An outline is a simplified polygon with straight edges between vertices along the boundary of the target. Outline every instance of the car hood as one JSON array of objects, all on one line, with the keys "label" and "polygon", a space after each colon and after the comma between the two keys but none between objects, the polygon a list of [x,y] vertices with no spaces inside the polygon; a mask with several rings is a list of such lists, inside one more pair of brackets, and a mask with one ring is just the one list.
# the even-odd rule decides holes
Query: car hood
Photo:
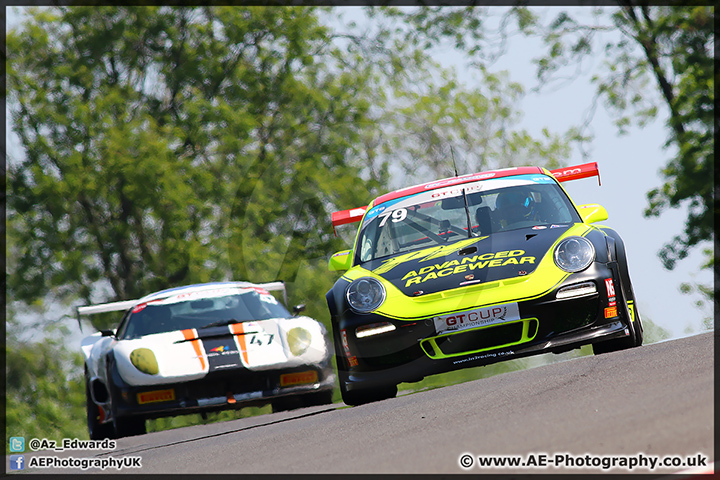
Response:
[{"label": "car hood", "polygon": [[568,233],[569,225],[542,226],[497,233],[489,236],[467,239],[450,244],[421,250],[401,255],[388,259],[382,259],[364,263],[362,267],[381,277],[407,296],[416,297],[469,285],[483,284],[489,282],[528,275],[534,272],[547,252],[562,235]]},{"label": "car hood", "polygon": [[[290,368],[295,366],[322,362],[328,355],[324,329],[319,323],[308,317],[253,321],[201,329],[188,329],[150,335],[135,340],[118,340],[113,349],[119,372],[125,381],[132,385],[148,385],[189,381],[201,378],[212,372],[233,369],[266,370]],[[305,347],[298,347],[298,342]]]}]

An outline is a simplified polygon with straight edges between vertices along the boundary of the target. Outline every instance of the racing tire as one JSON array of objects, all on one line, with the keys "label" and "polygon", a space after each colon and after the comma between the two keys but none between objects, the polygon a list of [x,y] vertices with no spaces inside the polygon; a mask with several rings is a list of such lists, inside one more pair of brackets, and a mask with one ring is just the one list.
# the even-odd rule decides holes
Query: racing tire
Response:
[{"label": "racing tire", "polygon": [[144,418],[140,417],[118,417],[114,408],[113,409],[113,417],[112,424],[115,436],[117,439],[131,436],[142,435],[146,433],[146,423]]},{"label": "racing tire", "polygon": [[370,388],[346,390],[347,371],[343,370],[341,358],[337,357],[338,373],[341,395],[344,403],[349,406],[357,406],[386,399],[393,398],[397,395],[398,390],[396,385],[388,385]]},{"label": "racing tire", "polygon": [[296,395],[291,396],[281,397],[276,399],[271,402],[272,412],[275,413],[294,410],[300,408],[304,406],[302,400]]},{"label": "racing tire", "polygon": [[[131,436],[142,435],[146,433],[146,423],[144,417],[131,416],[119,417],[117,406],[118,400],[111,387],[110,392],[110,400],[112,416],[112,427],[115,439]],[[108,372],[107,378],[112,380],[112,370],[114,367],[114,358],[108,358],[108,362],[107,366]]]},{"label": "racing tire", "polygon": [[[398,390],[396,384],[368,388],[347,390],[346,385],[348,378],[347,368],[345,365],[345,358],[336,354],[335,357],[341,396],[344,403],[349,406],[356,406],[377,401],[393,398],[397,395]],[[338,328],[333,324],[333,338],[336,352],[342,352],[343,349],[341,341],[337,334]]]},{"label": "racing tire", "polygon": [[[643,341],[643,329],[640,315],[638,311],[637,304],[629,275],[624,249],[620,243],[620,248],[617,248],[618,256],[618,264],[621,276],[623,300],[626,316],[629,320],[627,325],[630,335],[622,338],[605,341],[592,344],[594,355],[617,351],[636,347],[642,345]],[[627,301],[633,301],[632,312]]]},{"label": "racing tire", "polygon": [[299,408],[330,404],[332,403],[333,391],[323,391],[291,396],[283,397],[273,400],[271,403],[273,413],[294,410]]},{"label": "racing tire", "polygon": [[90,389],[89,380],[86,379],[86,401],[87,423],[90,440],[101,440],[114,437],[114,433],[111,423],[104,424],[100,423],[100,412],[99,408],[92,399]]},{"label": "racing tire", "polygon": [[332,390],[327,390],[325,391],[317,392],[304,395],[301,396],[303,406],[316,406],[321,405],[332,404],[333,392]]}]

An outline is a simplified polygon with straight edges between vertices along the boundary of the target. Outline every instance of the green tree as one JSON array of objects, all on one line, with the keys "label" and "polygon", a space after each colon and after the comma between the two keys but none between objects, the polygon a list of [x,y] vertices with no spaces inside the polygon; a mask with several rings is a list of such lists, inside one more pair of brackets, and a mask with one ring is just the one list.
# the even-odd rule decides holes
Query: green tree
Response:
[{"label": "green tree", "polygon": [[[709,6],[691,6],[673,7],[649,6],[628,2],[608,11],[601,9],[593,12],[592,22],[585,23],[567,12],[558,13],[550,23],[540,29],[549,51],[548,55],[538,60],[538,77],[544,85],[551,82],[566,68],[604,52],[603,68],[592,77],[597,87],[597,95],[616,116],[616,123],[622,134],[633,121],[641,126],[667,112],[668,137],[666,147],[673,147],[674,155],[662,170],[666,183],[648,192],[649,205],[645,211],[645,216],[657,216],[667,209],[687,205],[689,210],[684,232],[674,237],[659,253],[666,268],[672,269],[677,261],[686,257],[689,250],[702,242],[713,240],[713,223],[715,187],[713,183],[714,134],[714,9]],[[603,39],[597,38],[599,32],[611,32],[615,34]]]},{"label": "green tree", "polygon": [[49,324],[42,330],[46,338],[42,341],[20,338],[23,331],[16,319],[11,316],[7,319],[7,342],[4,353],[6,362],[6,393],[5,400],[6,430],[10,436],[22,436],[26,438],[46,438],[58,440],[65,438],[88,438],[85,426],[85,393],[83,380],[81,355],[77,352],[71,352],[63,345],[68,330],[55,324]]},{"label": "green tree", "polygon": [[[459,174],[531,163],[553,168],[562,165],[569,158],[573,144],[582,144],[585,140],[575,127],[559,134],[543,129],[539,138],[533,138],[528,132],[517,127],[522,117],[518,104],[525,94],[523,85],[509,80],[508,72],[491,73],[482,62],[475,62],[477,87],[469,88],[463,85],[452,68],[444,68],[439,61],[444,36],[454,36],[457,45],[467,46],[466,36],[491,48],[499,41],[489,34],[482,19],[489,14],[487,9],[456,9],[444,7],[428,7],[418,9],[368,8],[361,28],[365,35],[354,33],[358,26],[353,21],[342,27],[346,34],[368,57],[377,51],[385,52],[390,61],[383,63],[386,87],[374,102],[385,107],[375,118],[381,127],[376,131],[368,149],[375,154],[374,161],[403,174],[391,179],[393,189],[410,184],[453,175],[456,167]],[[467,23],[462,30],[454,29],[464,12],[470,12],[474,21]],[[371,46],[363,42],[371,39]]]},{"label": "green tree", "polygon": [[[181,284],[229,278],[254,280],[295,279],[302,251],[316,257],[330,253],[337,243],[328,220],[332,208],[377,188],[378,180],[363,181],[353,157],[369,104],[364,98],[368,83],[361,72],[331,70],[341,52],[333,46],[326,27],[319,25],[315,9],[301,8],[64,7],[31,11],[28,22],[7,36],[9,97],[12,124],[26,155],[8,160],[8,211],[15,241],[8,247],[18,266],[9,273],[8,287],[15,299],[31,301],[50,292],[62,299],[79,298],[86,302],[135,298],[150,291]],[[285,241],[280,255],[262,256]],[[108,317],[96,326],[108,326]]]},{"label": "green tree", "polygon": [[460,84],[451,70],[444,70],[439,85],[430,82],[423,91],[407,91],[397,93],[398,106],[387,113],[385,153],[394,156],[396,164],[404,169],[403,183],[394,186],[401,187],[411,182],[417,182],[454,175],[454,167],[461,174],[533,163],[556,169],[570,157],[572,143],[581,140],[574,128],[559,136],[544,129],[540,139],[534,139],[527,131],[516,128],[521,116],[516,104],[523,93],[523,86],[508,81],[506,72],[483,75],[482,88],[468,89]]}]

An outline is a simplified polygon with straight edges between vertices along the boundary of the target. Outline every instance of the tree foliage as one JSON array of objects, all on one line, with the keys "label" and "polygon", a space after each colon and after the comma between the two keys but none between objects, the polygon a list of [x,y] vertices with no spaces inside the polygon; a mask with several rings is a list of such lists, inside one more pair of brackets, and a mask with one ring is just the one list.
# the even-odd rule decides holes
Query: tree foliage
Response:
[{"label": "tree foliage", "polygon": [[71,352],[64,346],[64,338],[67,333],[61,326],[49,325],[42,332],[48,337],[42,342],[20,339],[20,326],[14,318],[9,318],[6,324],[8,337],[4,353],[6,364],[6,383],[5,408],[6,428],[9,436],[22,436],[27,439],[36,438],[47,438],[59,440],[63,438],[87,438],[85,423],[85,393],[83,380],[82,359],[79,352]]},{"label": "tree foliage", "polygon": [[[571,13],[561,12],[541,32],[550,53],[538,61],[538,78],[544,83],[552,82],[565,67],[578,64],[602,51],[605,56],[602,69],[593,76],[598,96],[616,116],[616,124],[623,134],[633,122],[642,127],[662,113],[666,115],[668,134],[666,146],[670,148],[673,156],[661,170],[665,183],[647,193],[649,204],[645,211],[645,216],[659,216],[666,208],[689,207],[684,233],[675,236],[662,248],[660,256],[666,268],[672,269],[677,261],[686,257],[690,249],[702,242],[712,240],[715,190],[713,180],[714,150],[714,9],[709,6],[649,6],[627,2],[609,12],[601,9],[595,12],[593,22],[584,23]],[[603,31],[616,33],[602,41],[596,34]]]},{"label": "tree foliage", "polygon": [[[109,282],[112,299],[134,298],[153,290],[181,284],[227,278],[273,280],[272,276],[293,280],[302,251],[317,257],[332,249],[335,241],[328,222],[331,206],[376,188],[376,182],[360,179],[353,161],[356,139],[368,107],[361,92],[368,86],[361,73],[329,71],[326,65],[338,52],[330,47],[327,32],[311,10],[254,8],[76,7],[37,11],[21,31],[8,35],[8,87],[14,108],[10,117],[27,155],[9,160],[9,210],[16,240],[11,247],[18,264],[9,277],[10,287],[17,299],[31,299],[56,290],[61,297],[77,296],[90,303],[93,290],[100,280]],[[283,264],[274,270],[258,259],[280,239],[290,243],[273,262]]]}]

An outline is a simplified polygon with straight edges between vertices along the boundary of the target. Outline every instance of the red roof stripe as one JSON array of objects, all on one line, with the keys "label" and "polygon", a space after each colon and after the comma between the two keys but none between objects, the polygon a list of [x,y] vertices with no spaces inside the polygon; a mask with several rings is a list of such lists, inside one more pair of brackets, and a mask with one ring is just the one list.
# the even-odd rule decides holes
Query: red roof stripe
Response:
[{"label": "red roof stripe", "polygon": [[373,204],[375,206],[394,199],[434,189],[482,180],[492,178],[499,178],[516,175],[531,174],[542,174],[543,170],[539,167],[514,167],[512,168],[476,173],[429,182],[414,186],[409,187],[385,194],[377,198]]}]

